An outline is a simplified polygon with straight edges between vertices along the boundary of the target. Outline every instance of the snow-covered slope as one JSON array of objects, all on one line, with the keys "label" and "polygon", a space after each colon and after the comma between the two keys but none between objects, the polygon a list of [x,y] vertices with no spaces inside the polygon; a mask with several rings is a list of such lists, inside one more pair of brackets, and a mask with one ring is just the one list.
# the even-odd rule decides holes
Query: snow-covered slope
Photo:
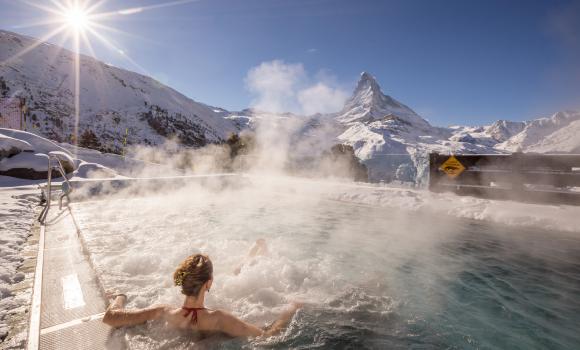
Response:
[{"label": "snow-covered slope", "polygon": [[525,128],[526,124],[525,122],[517,122],[502,120],[498,120],[491,125],[485,128],[485,133],[492,139],[498,142],[503,142],[509,139],[515,135],[521,132]]},{"label": "snow-covered slope", "polygon": [[[232,122],[223,118],[227,113],[223,110],[198,103],[149,77],[108,65],[87,56],[80,56],[80,114],[79,135],[89,128],[96,136],[100,148],[119,152],[127,129],[127,142],[156,145],[164,142],[167,137],[177,137],[185,146],[201,146],[208,143],[221,141],[236,129]],[[70,141],[74,131],[74,79],[73,70],[74,54],[57,46],[39,42],[35,39],[0,30],[0,96],[23,96],[29,109],[29,118],[25,129],[57,141]],[[19,53],[34,45],[38,46],[19,56]]]},{"label": "snow-covered slope", "polygon": [[576,153],[580,152],[580,111],[565,111],[556,113],[548,118],[541,118],[523,123],[522,130],[500,144],[497,145],[496,148],[509,151],[519,151],[546,153]]}]

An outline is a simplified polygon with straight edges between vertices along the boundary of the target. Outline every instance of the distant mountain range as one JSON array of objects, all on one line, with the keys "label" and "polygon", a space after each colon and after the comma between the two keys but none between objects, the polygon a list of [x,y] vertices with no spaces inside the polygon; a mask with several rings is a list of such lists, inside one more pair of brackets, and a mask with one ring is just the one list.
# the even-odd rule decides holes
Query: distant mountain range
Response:
[{"label": "distant mountain range", "polygon": [[[195,101],[149,77],[108,65],[90,57],[80,56],[81,88],[79,134],[90,129],[100,149],[115,152],[120,152],[126,133],[128,144],[160,145],[168,138],[177,138],[183,146],[195,147],[222,142],[230,134],[248,128],[256,128],[264,118],[277,118],[281,120],[299,120],[304,126],[296,130],[292,140],[303,138],[316,139],[314,143],[321,145],[340,143],[352,145],[358,158],[368,166],[371,180],[384,180],[419,181],[424,178],[428,152],[457,153],[501,153],[517,151],[534,152],[580,153],[580,111],[559,112],[550,117],[523,122],[498,121],[488,126],[463,126],[441,127],[433,126],[406,105],[383,93],[375,78],[368,73],[362,73],[353,94],[346,102],[342,110],[332,114],[308,116],[298,116],[291,114],[276,114],[248,109],[238,112],[232,112]],[[0,31],[0,73],[0,96],[18,96],[26,98],[29,118],[26,129],[57,141],[71,142],[74,131],[74,78],[72,71],[73,53],[57,46],[15,33]],[[9,59],[32,45],[38,45],[25,54]]]},{"label": "distant mountain range", "polygon": [[[376,80],[369,73],[362,73],[353,95],[347,102],[343,110],[331,116],[336,121],[344,126],[344,131],[337,137],[341,142],[353,146],[358,157],[366,163],[374,180],[384,179],[389,180],[397,179],[404,181],[425,178],[422,172],[427,170],[427,154],[432,152],[447,153],[503,153],[519,151],[545,153],[580,153],[580,111],[557,112],[551,117],[522,122],[499,120],[488,126],[470,126],[434,127],[408,107],[382,92]],[[412,160],[410,164],[405,158]]]}]

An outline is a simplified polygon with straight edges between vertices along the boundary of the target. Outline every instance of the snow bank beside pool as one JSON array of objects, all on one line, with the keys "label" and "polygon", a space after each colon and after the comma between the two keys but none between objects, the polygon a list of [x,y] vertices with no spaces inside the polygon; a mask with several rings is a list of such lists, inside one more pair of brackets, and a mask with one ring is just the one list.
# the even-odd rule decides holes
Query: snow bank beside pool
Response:
[{"label": "snow bank beside pool", "polygon": [[66,149],[73,154],[76,159],[81,160],[89,164],[93,163],[103,166],[112,171],[123,176],[136,177],[143,175],[145,169],[153,171],[155,168],[157,173],[161,174],[168,168],[162,165],[148,162],[121,155],[108,153],[103,153],[97,150],[79,147],[61,142],[60,146]]},{"label": "snow bank beside pool", "polygon": [[17,154],[23,151],[32,151],[33,149],[31,145],[28,142],[7,136],[0,133],[0,157],[6,157]]},{"label": "snow bank beside pool", "polygon": [[29,169],[33,170],[37,172],[47,171],[47,166],[48,158],[45,154],[37,153],[24,152],[8,158],[4,158],[0,160],[0,171],[8,171],[14,169]]},{"label": "snow bank beside pool", "polygon": [[35,213],[34,208],[38,201],[38,192],[32,189],[22,191],[14,190],[0,190],[0,306],[0,343],[8,336],[8,320],[11,315],[27,312],[30,296],[27,291],[14,292],[14,286],[23,281],[26,277],[23,273],[17,272],[24,260],[21,252],[30,234],[31,227],[34,223]]},{"label": "snow bank beside pool", "polygon": [[73,174],[72,179],[105,179],[122,178],[126,178],[117,174],[114,170],[107,167],[101,164],[96,163],[92,163],[81,161],[77,169]]},{"label": "snow bank beside pool", "polygon": [[7,136],[13,139],[16,139],[22,142],[26,142],[31,148],[26,149],[31,151],[34,150],[34,152],[47,154],[54,151],[62,152],[70,156],[72,155],[65,149],[61,147],[55,143],[43,137],[34,134],[29,132],[12,129],[0,128],[0,134]]},{"label": "snow bank beside pool", "polygon": [[28,132],[17,130],[0,128],[0,175],[33,180],[37,179],[46,178],[48,169],[48,153],[56,155],[62,163],[66,173],[71,173],[76,169],[77,165],[68,151],[49,140]]}]

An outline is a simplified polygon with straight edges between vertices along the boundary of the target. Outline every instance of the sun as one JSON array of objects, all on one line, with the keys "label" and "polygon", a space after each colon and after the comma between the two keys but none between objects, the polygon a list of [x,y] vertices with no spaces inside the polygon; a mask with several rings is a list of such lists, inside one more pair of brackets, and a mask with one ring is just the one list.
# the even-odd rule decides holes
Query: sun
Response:
[{"label": "sun", "polygon": [[63,13],[63,18],[65,23],[72,29],[76,31],[81,31],[87,28],[90,23],[89,14],[87,11],[77,7],[73,7],[66,9]]}]

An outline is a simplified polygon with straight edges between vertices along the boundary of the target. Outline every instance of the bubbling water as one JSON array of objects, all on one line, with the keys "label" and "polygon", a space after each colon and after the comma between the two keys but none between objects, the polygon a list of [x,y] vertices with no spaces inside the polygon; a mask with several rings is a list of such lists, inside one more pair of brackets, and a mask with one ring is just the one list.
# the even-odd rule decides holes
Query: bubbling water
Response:
[{"label": "bubbling water", "polygon": [[[552,326],[539,316],[526,319],[525,312],[543,297],[526,295],[529,281],[522,275],[515,281],[501,274],[507,271],[526,269],[529,262],[560,272],[563,267],[579,272],[580,268],[578,239],[565,246],[552,243],[561,261],[555,261],[549,256],[530,258],[525,245],[513,235],[508,240],[489,226],[431,216],[426,213],[409,215],[392,209],[379,209],[327,201],[311,196],[282,194],[247,188],[220,193],[210,192],[198,186],[180,191],[158,195],[75,203],[72,207],[91,258],[106,288],[119,290],[130,294],[129,307],[143,307],[156,303],[182,304],[182,297],[172,283],[172,273],[182,259],[197,252],[208,253],[214,264],[214,284],[206,299],[208,307],[225,309],[248,321],[263,325],[274,320],[286,303],[293,300],[306,301],[309,306],[299,312],[286,332],[279,337],[266,343],[219,339],[205,340],[209,347],[237,348],[262,346],[283,348],[310,345],[332,348],[344,346],[375,348],[406,348],[413,345],[428,347],[507,346],[548,344],[556,348],[579,340],[565,331],[570,324],[564,322],[558,339],[536,339],[542,334],[553,336]],[[207,344],[182,334],[172,334],[156,323],[115,332],[116,339],[136,349],[159,348],[186,348],[194,344]],[[238,276],[232,272],[245,258],[251,246],[259,237],[267,240],[269,254],[243,266]],[[506,329],[482,330],[482,323],[489,326],[503,317],[502,306],[522,319],[512,324],[504,320]],[[577,273],[574,281],[558,292],[567,295],[580,290]],[[518,330],[527,327],[543,330],[522,340]],[[572,311],[580,311],[577,301],[562,311],[578,322]],[[461,310],[470,310],[472,318],[467,318]],[[518,300],[512,304],[507,300],[508,295]],[[511,250],[521,255],[516,260]],[[561,308],[561,304],[547,307]]]}]

